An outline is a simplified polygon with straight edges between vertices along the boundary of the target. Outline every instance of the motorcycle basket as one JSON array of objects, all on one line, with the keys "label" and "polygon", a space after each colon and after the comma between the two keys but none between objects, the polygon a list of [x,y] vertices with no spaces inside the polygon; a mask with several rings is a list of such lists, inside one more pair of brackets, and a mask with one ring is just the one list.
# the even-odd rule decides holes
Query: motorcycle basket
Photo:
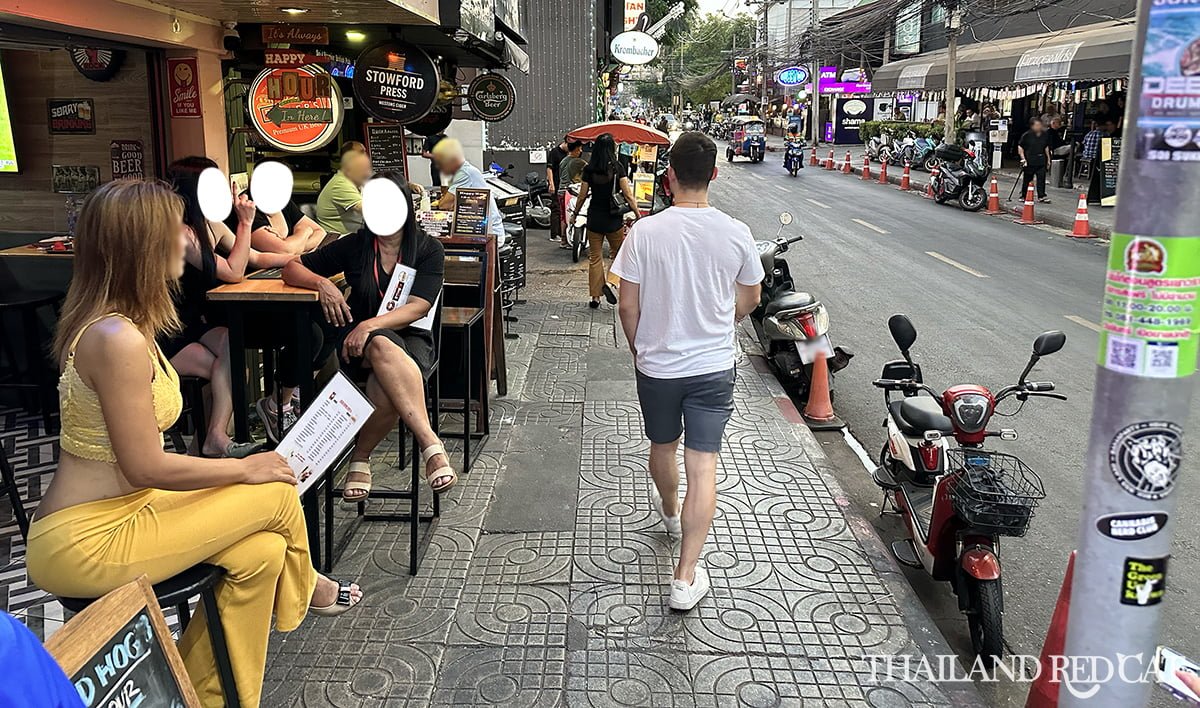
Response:
[{"label": "motorcycle basket", "polygon": [[1013,455],[975,449],[958,448],[947,450],[947,469],[958,470],[957,478],[950,492],[951,501],[955,511],[969,526],[984,532],[1017,537],[1025,535],[1039,500],[1046,497],[1042,481],[1034,471]]}]

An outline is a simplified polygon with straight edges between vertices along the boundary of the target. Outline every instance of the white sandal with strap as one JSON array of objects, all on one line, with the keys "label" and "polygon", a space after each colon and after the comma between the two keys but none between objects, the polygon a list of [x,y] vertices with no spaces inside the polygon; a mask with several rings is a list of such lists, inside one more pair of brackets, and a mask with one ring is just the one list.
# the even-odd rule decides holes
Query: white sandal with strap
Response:
[{"label": "white sandal with strap", "polygon": [[[342,496],[343,500],[349,502],[360,502],[365,500],[369,497],[372,487],[370,479],[372,474],[370,463],[365,461],[356,461],[350,463],[347,475],[347,481],[344,486]],[[348,476],[352,474],[366,475],[368,481],[350,481]]]},{"label": "white sandal with strap", "polygon": [[[426,473],[426,479],[434,493],[441,493],[453,487],[457,480],[457,473],[447,464],[436,469],[431,473]],[[439,441],[421,451],[422,463],[426,465],[433,456],[442,455],[449,461],[449,456],[446,452],[443,443]],[[439,485],[435,482],[449,478],[449,481]]]}]

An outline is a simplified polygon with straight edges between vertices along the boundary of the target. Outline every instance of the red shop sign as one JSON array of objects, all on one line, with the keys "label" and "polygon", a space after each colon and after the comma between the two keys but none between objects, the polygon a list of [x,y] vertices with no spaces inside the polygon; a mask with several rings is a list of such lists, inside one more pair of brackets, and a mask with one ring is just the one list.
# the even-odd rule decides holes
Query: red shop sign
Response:
[{"label": "red shop sign", "polygon": [[197,62],[195,57],[167,58],[168,90],[168,95],[170,107],[170,117],[175,118],[198,118],[202,117]]},{"label": "red shop sign", "polygon": [[291,49],[283,49],[269,48],[264,51],[264,65],[269,68],[292,68],[312,64],[329,64],[329,57],[325,55],[311,54]]}]

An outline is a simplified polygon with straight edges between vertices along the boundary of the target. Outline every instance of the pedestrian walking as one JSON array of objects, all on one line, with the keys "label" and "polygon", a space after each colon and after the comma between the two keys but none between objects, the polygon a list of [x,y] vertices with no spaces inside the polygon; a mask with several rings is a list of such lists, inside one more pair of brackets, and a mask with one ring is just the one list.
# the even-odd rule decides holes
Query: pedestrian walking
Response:
[{"label": "pedestrian walking", "polygon": [[[568,148],[568,140],[565,136],[560,143],[550,150],[547,156],[546,176],[548,183],[549,194],[556,195],[564,188],[560,183],[558,171],[562,160],[567,156]],[[556,199],[551,203],[551,219],[549,240],[565,241],[565,230],[563,226],[563,218],[562,203]]]},{"label": "pedestrian walking", "polygon": [[603,257],[603,245],[607,241],[612,259],[617,257],[624,238],[624,215],[630,211],[637,217],[637,205],[630,180],[622,172],[613,135],[606,133],[599,136],[594,144],[589,163],[583,170],[581,187],[570,220],[574,222],[590,191],[592,195],[587,212],[587,231],[589,250],[589,308],[598,308],[602,296],[611,304],[617,304],[617,297],[605,272]]},{"label": "pedestrian walking", "polygon": [[1051,142],[1050,137],[1045,130],[1044,124],[1040,118],[1033,118],[1030,123],[1030,129],[1019,139],[1018,150],[1021,159],[1022,173],[1021,194],[1025,194],[1030,183],[1036,178],[1036,189],[1039,202],[1050,203],[1046,193],[1046,170],[1049,163],[1051,151],[1050,146]]},{"label": "pedestrian walking", "polygon": [[438,132],[432,135],[427,136],[423,144],[422,157],[426,158],[430,163],[431,187],[437,187],[441,186],[441,178],[438,167],[433,154],[436,147],[441,141],[447,137],[444,132]]},{"label": "pedestrian walking", "polygon": [[[651,443],[649,470],[653,480],[652,504],[670,534],[683,536],[670,590],[669,607],[689,611],[709,592],[709,580],[699,557],[716,510],[716,467],[724,429],[732,413],[736,352],[735,325],[758,305],[764,271],[749,228],[708,203],[709,182],[716,177],[717,146],[701,132],[686,132],[672,146],[667,177],[676,200],[671,207],[634,225],[611,270],[620,278],[619,317],[635,361],[638,393],[646,435]],[[688,490],[681,506],[678,499],[679,473],[675,456],[682,436]]]},{"label": "pedestrian walking", "polygon": [[[567,154],[559,163],[556,173],[558,188],[554,195],[554,200],[560,209],[565,209],[565,203],[567,191],[570,186],[581,182],[583,170],[587,163],[582,157],[583,141],[571,140],[567,143]],[[561,229],[560,248],[567,249],[571,247],[567,240],[566,229]]]}]

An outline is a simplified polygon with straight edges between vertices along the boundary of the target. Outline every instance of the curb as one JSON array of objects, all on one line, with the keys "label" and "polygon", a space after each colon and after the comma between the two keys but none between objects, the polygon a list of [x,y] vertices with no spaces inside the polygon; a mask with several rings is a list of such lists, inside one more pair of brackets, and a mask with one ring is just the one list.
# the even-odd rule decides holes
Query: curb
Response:
[{"label": "curb", "polygon": [[[952,655],[962,674],[966,671],[958,657],[911,586],[908,580],[865,514],[851,503],[836,476],[835,471],[819,442],[806,425],[792,401],[773,374],[761,353],[742,348],[786,419],[795,424],[805,450],[809,451],[818,472],[832,493],[836,504],[845,517],[849,528],[863,548],[868,561],[897,604],[906,628],[917,649],[931,666],[938,666],[939,657]],[[973,682],[932,683],[950,700],[950,704],[964,708],[988,708]]]}]

